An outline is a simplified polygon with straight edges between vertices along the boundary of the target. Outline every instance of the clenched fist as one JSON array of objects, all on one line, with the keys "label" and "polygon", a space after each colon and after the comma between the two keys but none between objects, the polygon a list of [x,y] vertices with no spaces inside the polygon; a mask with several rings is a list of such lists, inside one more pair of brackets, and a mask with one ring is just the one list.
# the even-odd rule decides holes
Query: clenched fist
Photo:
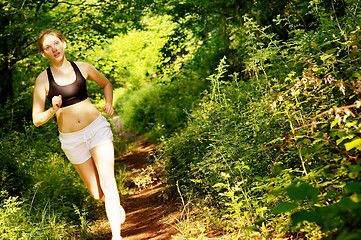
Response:
[{"label": "clenched fist", "polygon": [[62,95],[57,95],[59,96],[54,96],[52,99],[52,107],[55,111],[59,110],[60,106],[61,108],[62,102]]},{"label": "clenched fist", "polygon": [[105,113],[109,115],[113,115],[114,111],[114,110],[111,105],[107,104],[106,105],[102,107],[102,109]]}]

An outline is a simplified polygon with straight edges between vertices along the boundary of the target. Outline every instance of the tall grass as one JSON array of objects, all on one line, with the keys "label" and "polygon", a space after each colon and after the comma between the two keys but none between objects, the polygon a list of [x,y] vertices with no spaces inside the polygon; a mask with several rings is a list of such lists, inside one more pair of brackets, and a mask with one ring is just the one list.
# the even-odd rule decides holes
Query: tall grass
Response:
[{"label": "tall grass", "polygon": [[63,239],[70,238],[75,229],[58,216],[50,206],[45,206],[40,213],[38,212],[40,219],[34,218],[34,212],[36,212],[31,205],[26,204],[17,197],[12,197],[3,192],[1,197],[2,199],[0,211],[0,226],[1,234],[0,239],[14,240],[25,239]]}]

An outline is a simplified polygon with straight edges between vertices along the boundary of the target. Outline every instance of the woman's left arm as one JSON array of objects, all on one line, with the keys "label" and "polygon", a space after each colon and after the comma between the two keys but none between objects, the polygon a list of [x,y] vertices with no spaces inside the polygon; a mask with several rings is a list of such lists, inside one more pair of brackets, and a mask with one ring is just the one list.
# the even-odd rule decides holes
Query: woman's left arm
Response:
[{"label": "woman's left arm", "polygon": [[92,80],[98,84],[103,90],[106,104],[102,108],[102,109],[105,113],[109,115],[113,115],[114,111],[113,106],[112,108],[113,100],[113,88],[111,82],[102,74],[95,68],[92,65],[85,63],[80,64],[83,66],[86,73],[84,77],[88,79]]}]

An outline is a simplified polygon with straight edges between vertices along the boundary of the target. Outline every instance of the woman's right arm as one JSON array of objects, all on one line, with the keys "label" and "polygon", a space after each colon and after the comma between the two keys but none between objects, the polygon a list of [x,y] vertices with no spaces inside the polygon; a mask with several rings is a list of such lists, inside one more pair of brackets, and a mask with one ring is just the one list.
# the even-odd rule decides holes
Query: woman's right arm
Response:
[{"label": "woman's right arm", "polygon": [[60,108],[61,104],[61,96],[57,96],[53,97],[52,102],[53,106],[45,111],[45,103],[47,95],[47,91],[46,89],[48,82],[46,77],[43,73],[38,76],[38,77],[36,81],[34,89],[33,102],[33,108],[32,112],[33,122],[36,127],[38,127],[44,124],[49,121],[58,110]]}]

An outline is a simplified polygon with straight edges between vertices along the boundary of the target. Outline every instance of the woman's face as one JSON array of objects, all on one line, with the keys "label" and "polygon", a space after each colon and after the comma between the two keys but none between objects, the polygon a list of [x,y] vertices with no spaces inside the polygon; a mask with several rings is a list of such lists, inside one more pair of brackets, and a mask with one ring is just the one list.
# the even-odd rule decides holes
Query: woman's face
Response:
[{"label": "woman's face", "polygon": [[49,35],[45,37],[43,43],[43,51],[42,49],[41,54],[44,58],[45,57],[49,58],[50,61],[59,61],[63,59],[65,54],[63,53],[65,53],[66,43],[62,41],[57,37],[52,35]]}]

